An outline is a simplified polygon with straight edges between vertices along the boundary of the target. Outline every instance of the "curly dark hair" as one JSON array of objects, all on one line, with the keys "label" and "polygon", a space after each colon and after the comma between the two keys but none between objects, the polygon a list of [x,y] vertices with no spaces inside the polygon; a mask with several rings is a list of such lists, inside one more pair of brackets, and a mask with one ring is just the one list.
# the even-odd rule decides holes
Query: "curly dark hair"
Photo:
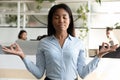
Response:
[{"label": "curly dark hair", "polygon": [[28,33],[24,30],[20,30],[19,34],[18,35],[18,39],[21,39],[21,35],[24,33]]}]

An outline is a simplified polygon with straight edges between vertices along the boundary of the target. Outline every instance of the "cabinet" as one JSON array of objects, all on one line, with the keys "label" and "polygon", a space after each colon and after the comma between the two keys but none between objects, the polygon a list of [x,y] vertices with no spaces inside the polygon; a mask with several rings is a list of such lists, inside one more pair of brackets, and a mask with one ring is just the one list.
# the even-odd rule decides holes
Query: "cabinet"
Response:
[{"label": "cabinet", "polygon": [[16,22],[17,18],[17,3],[12,2],[14,3],[6,1],[0,1],[0,27],[9,27],[7,26],[12,27],[16,27],[17,26]]},{"label": "cabinet", "polygon": [[[47,24],[47,15],[50,8],[52,6],[55,4],[62,3],[66,3],[71,9],[73,13],[74,19],[79,15],[76,12],[80,5],[88,4],[88,7],[90,11],[87,15],[87,20],[88,18],[87,26],[88,24],[89,28],[106,28],[108,26],[114,26],[115,23],[120,23],[119,16],[120,18],[120,1],[102,1],[101,5],[95,2],[96,1],[88,0],[56,0],[55,2],[51,3],[47,1],[45,1],[41,4],[42,8],[41,9],[37,9],[37,5],[36,1],[32,0],[10,0],[12,1],[5,0],[1,0],[0,3],[0,27],[14,27],[21,28],[19,27],[26,28],[32,28],[36,27],[41,28],[46,28]],[[75,27],[79,28],[83,26],[81,25],[83,21],[81,19],[77,19],[79,20],[75,21]]]},{"label": "cabinet", "polygon": [[[22,1],[24,0],[17,0],[19,1],[13,0],[9,1],[7,0],[3,0],[5,1],[0,1],[0,27],[6,27],[21,28],[46,28],[47,24],[47,18],[48,12],[51,6],[52,7],[54,4],[65,3],[69,6],[70,6],[70,7],[72,11],[74,16],[74,21],[77,17],[78,15],[76,12],[77,10],[80,6],[81,5],[87,4],[89,1],[85,0],[86,1],[82,0],[69,0],[71,1],[63,0],[56,0],[55,2],[51,3],[47,1],[45,1],[41,4],[42,8],[41,9],[37,9],[38,3],[37,3],[33,0],[28,0]],[[82,27],[82,21],[81,19],[77,19],[79,20],[75,21],[75,27],[78,28]]]}]

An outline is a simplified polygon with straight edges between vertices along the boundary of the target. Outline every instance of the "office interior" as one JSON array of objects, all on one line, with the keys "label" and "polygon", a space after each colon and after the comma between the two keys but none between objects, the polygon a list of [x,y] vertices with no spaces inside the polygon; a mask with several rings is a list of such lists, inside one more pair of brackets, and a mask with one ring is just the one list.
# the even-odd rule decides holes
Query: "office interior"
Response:
[{"label": "office interior", "polygon": [[[28,52],[27,57],[29,57],[34,63],[35,61],[35,48],[36,48],[39,41],[36,40],[38,36],[46,35],[47,33],[47,18],[48,12],[50,8],[51,7],[56,4],[63,3],[67,4],[71,9],[73,14],[75,27],[76,34],[76,38],[77,37],[83,40],[85,44],[87,52],[88,61],[91,60],[91,55],[92,57],[96,55],[99,49],[99,47],[102,43],[107,41],[106,32],[106,27],[113,27],[115,36],[118,40],[120,43],[119,31],[120,33],[120,0],[101,0],[101,2],[96,2],[96,0],[55,0],[54,2],[50,2],[47,0],[45,0],[41,3],[39,3],[35,0],[0,0],[0,44],[6,46],[8,46],[13,43],[18,39],[18,35],[19,31],[23,29],[27,31],[27,36],[28,40],[22,44],[21,45],[27,54]],[[0,57],[0,80],[37,80],[32,74],[28,72],[20,58],[18,56],[5,54],[1,54]],[[98,68],[84,79],[85,80],[120,80],[120,76],[119,75],[120,71],[119,66],[120,68],[120,62],[119,58],[102,58],[101,60]],[[82,6],[83,11],[80,13],[77,12],[78,9],[81,9]],[[29,54],[29,48],[34,52]],[[86,18],[85,20],[82,19],[84,13]],[[86,5],[88,10],[87,12],[86,10]],[[44,80],[44,77],[41,79],[40,80]],[[82,17],[78,18],[78,16],[82,16]],[[83,80],[80,77],[79,80]],[[30,46],[31,46],[33,47],[29,47]]]}]

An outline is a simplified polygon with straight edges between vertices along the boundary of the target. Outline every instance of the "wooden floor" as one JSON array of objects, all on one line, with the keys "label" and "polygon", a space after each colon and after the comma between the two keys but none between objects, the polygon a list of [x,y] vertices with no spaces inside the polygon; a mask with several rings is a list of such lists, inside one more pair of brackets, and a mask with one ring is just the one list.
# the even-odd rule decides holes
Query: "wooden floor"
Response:
[{"label": "wooden floor", "polygon": [[1,78],[14,79],[12,78],[17,79],[23,79],[36,80],[36,79],[31,73],[26,70],[22,70],[14,69],[0,69],[0,78]]}]

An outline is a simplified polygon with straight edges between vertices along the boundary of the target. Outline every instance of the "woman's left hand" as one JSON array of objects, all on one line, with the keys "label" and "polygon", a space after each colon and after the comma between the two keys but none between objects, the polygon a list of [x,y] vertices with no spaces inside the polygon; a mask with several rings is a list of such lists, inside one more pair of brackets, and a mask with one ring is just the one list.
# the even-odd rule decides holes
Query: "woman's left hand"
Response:
[{"label": "woman's left hand", "polygon": [[116,51],[116,50],[118,46],[118,44],[114,45],[110,47],[109,44],[105,43],[102,43],[102,46],[100,50],[99,49],[99,54],[96,56],[101,57],[110,52]]}]

